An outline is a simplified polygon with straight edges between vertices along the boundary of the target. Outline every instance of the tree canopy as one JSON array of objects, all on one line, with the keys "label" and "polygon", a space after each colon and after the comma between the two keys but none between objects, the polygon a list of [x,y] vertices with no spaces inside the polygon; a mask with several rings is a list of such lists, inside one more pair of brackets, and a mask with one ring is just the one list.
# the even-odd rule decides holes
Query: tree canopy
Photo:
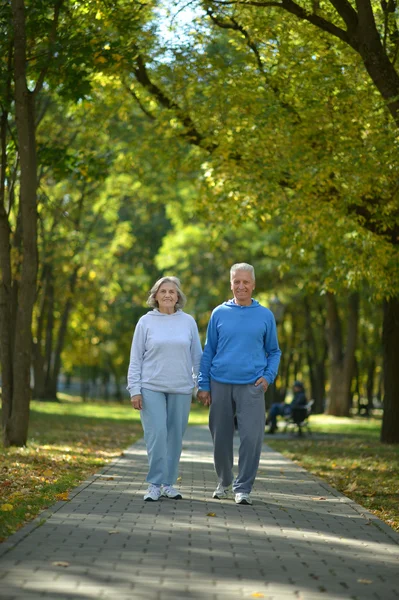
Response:
[{"label": "tree canopy", "polygon": [[154,280],[165,272],[179,275],[189,296],[188,310],[195,316],[203,336],[211,309],[229,295],[228,268],[241,259],[256,265],[258,297],[268,305],[276,294],[283,299],[286,313],[279,326],[284,358],[277,387],[282,391],[300,373],[308,380],[321,411],[327,402],[333,414],[348,414],[354,395],[384,398],[383,441],[398,441],[399,398],[395,358],[397,351],[399,258],[398,161],[399,87],[396,63],[399,46],[394,2],[276,2],[221,0],[192,3],[87,2],[14,0],[0,10],[2,60],[0,66],[1,134],[0,234],[3,425],[5,443],[25,443],[27,432],[31,363],[35,371],[34,392],[37,397],[55,398],[60,371],[72,373],[79,365],[98,369],[122,386],[134,324],[145,310],[146,295]]}]

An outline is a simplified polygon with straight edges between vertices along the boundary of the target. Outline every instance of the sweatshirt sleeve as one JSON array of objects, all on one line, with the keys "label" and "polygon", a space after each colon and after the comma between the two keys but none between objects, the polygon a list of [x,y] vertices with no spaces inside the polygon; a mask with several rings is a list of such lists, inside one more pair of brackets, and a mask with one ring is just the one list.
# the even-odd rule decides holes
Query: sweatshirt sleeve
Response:
[{"label": "sweatshirt sleeve", "polygon": [[193,369],[193,377],[196,386],[197,384],[198,376],[200,367],[200,363],[202,355],[202,347],[200,339],[197,325],[194,319],[192,321],[192,332],[191,353]]},{"label": "sweatshirt sleeve", "polygon": [[141,394],[142,369],[143,359],[145,348],[145,327],[140,319],[136,326],[133,337],[131,348],[130,359],[127,380],[127,389],[129,392],[131,397],[134,395]]},{"label": "sweatshirt sleeve", "polygon": [[276,323],[274,317],[271,317],[269,324],[268,322],[265,340],[265,350],[267,357],[267,365],[264,372],[264,376],[269,385],[273,383],[277,375],[281,355],[281,351],[278,344]]},{"label": "sweatshirt sleeve", "polygon": [[218,340],[215,315],[213,313],[208,324],[206,340],[200,366],[200,370],[198,378],[198,387],[200,391],[210,391],[210,371],[213,359],[216,353]]}]

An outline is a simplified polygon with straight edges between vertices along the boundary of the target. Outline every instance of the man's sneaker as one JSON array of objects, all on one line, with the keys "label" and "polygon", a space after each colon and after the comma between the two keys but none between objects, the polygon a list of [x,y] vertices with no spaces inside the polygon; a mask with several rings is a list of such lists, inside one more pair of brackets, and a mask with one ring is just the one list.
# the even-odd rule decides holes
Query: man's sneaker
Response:
[{"label": "man's sneaker", "polygon": [[240,504],[248,505],[252,505],[252,501],[249,494],[247,493],[242,493],[240,492],[235,494],[235,503]]},{"label": "man's sneaker", "polygon": [[213,494],[213,498],[218,499],[224,499],[228,497],[229,490],[229,486],[226,487],[219,483],[216,489]]},{"label": "man's sneaker", "polygon": [[158,501],[161,495],[161,487],[158,485],[150,484],[145,495],[144,496],[144,500],[147,501]]},{"label": "man's sneaker", "polygon": [[170,485],[163,485],[162,492],[162,496],[172,499],[182,499],[182,497],[181,493],[172,486]]}]

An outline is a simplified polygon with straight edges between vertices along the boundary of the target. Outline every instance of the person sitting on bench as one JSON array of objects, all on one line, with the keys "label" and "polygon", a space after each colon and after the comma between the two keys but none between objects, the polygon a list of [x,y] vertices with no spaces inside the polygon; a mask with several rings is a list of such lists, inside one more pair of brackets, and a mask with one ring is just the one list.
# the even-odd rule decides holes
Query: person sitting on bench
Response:
[{"label": "person sitting on bench", "polygon": [[293,398],[290,404],[286,404],[284,400],[282,402],[274,403],[270,408],[266,423],[270,426],[267,433],[274,434],[277,429],[277,416],[287,416],[293,414],[294,409],[301,409],[301,413],[306,408],[307,400],[303,383],[299,381],[295,381],[293,385]]}]

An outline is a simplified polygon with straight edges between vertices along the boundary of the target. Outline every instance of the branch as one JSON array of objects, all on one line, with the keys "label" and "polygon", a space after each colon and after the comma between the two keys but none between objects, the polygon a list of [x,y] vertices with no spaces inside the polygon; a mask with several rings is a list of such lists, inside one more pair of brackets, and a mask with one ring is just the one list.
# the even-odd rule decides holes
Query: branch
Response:
[{"label": "branch", "polygon": [[130,88],[128,84],[124,82],[124,86],[128,93],[132,96],[139,106],[142,111],[147,117],[153,121],[157,119],[156,118],[143,104],[135,92]]},{"label": "branch", "polygon": [[233,17],[229,17],[229,21],[224,21],[213,14],[212,9],[208,8],[207,13],[210,18],[218,27],[232,30],[240,32],[244,37],[248,46],[255,56],[255,59],[259,70],[263,76],[267,84],[272,90],[283,108],[287,109],[294,114],[298,121],[301,121],[300,116],[292,106],[280,98],[280,91],[278,87],[274,85],[271,79],[266,71],[257,46],[250,36],[247,30],[241,25]]},{"label": "branch", "polygon": [[332,5],[336,11],[341,17],[344,21],[347,27],[348,32],[353,32],[356,30],[358,23],[358,16],[356,11],[349,2],[348,0],[329,0]]},{"label": "branch", "polygon": [[51,62],[53,57],[53,48],[56,40],[59,17],[60,11],[64,0],[58,0],[54,8],[54,14],[52,26],[49,35],[49,40],[46,63],[41,71],[33,91],[33,96],[36,97],[40,91],[43,85],[45,77],[48,71]]},{"label": "branch", "polygon": [[270,0],[249,0],[245,1],[239,0],[213,0],[213,4],[226,6],[239,5],[244,7],[253,6],[268,8],[266,7],[275,7],[286,11],[303,20],[307,21],[322,30],[338,38],[355,49],[354,43],[348,34],[348,32],[316,14],[307,11],[292,0],[281,0],[281,2]]},{"label": "branch", "polygon": [[160,105],[167,109],[175,112],[185,128],[185,132],[184,137],[192,144],[212,152],[218,147],[217,143],[208,141],[198,130],[195,124],[189,115],[173,100],[168,97],[158,85],[152,82],[149,76],[143,57],[139,54],[136,59],[136,66],[133,70],[137,80],[140,84],[156,98]]}]

